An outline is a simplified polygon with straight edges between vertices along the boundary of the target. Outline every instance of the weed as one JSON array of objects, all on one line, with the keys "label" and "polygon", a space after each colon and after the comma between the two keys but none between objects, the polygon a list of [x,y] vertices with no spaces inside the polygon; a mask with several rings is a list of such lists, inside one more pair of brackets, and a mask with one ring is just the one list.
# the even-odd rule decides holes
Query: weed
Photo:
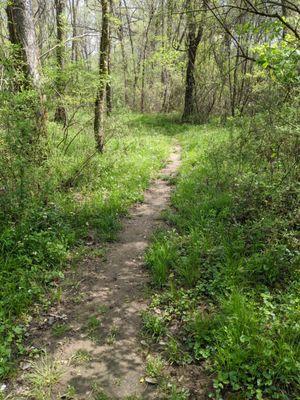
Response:
[{"label": "weed", "polygon": [[169,237],[165,236],[161,233],[158,233],[155,237],[153,243],[151,247],[146,254],[145,258],[146,262],[150,267],[153,280],[154,284],[159,287],[164,286],[167,282],[168,276],[176,258],[177,251],[175,247]]},{"label": "weed", "polygon": [[109,307],[105,305],[100,305],[97,309],[97,311],[101,314],[105,314],[109,311]]},{"label": "weed", "polygon": [[118,326],[114,325],[110,328],[110,330],[106,340],[109,345],[113,345],[115,342],[117,338],[118,332],[119,334],[120,328]]},{"label": "weed", "polygon": [[182,364],[190,363],[192,360],[191,356],[186,352],[182,349],[180,343],[174,338],[176,337],[171,336],[168,341],[167,343],[166,354],[169,362],[173,364],[183,365]]},{"label": "weed", "polygon": [[166,328],[163,319],[159,316],[153,314],[149,312],[143,312],[142,315],[143,324],[143,328],[144,332],[148,334],[153,338],[157,339],[165,334],[166,330]]},{"label": "weed", "polygon": [[183,388],[179,388],[174,384],[172,384],[170,389],[170,393],[168,397],[168,400],[188,400],[190,396],[189,392],[188,390]]},{"label": "weed", "polygon": [[95,316],[90,316],[87,320],[87,321],[83,329],[89,338],[96,340],[99,336],[100,333],[99,330],[101,326],[101,320],[99,319]]},{"label": "weed", "polygon": [[53,325],[52,330],[52,334],[57,338],[59,338],[65,336],[70,330],[71,329],[67,324],[63,323],[57,323]]},{"label": "weed", "polygon": [[93,400],[112,400],[111,397],[108,396],[97,383],[93,383],[92,388],[93,396]]},{"label": "weed", "polygon": [[61,378],[63,374],[63,369],[61,364],[46,354],[38,360],[33,362],[31,366],[31,372],[25,377],[30,387],[29,392],[30,396],[37,400],[51,400],[54,387],[58,383]]},{"label": "weed", "polygon": [[146,371],[147,375],[153,378],[160,378],[162,377],[165,364],[161,357],[159,356],[153,356],[149,355],[147,358]]},{"label": "weed", "polygon": [[76,395],[77,393],[75,387],[69,385],[66,391],[66,392],[63,396],[63,398],[67,400],[71,400],[76,399]]},{"label": "weed", "polygon": [[83,349],[80,349],[76,351],[71,358],[71,363],[75,365],[80,365],[85,364],[91,361],[92,359],[92,354],[89,352]]}]

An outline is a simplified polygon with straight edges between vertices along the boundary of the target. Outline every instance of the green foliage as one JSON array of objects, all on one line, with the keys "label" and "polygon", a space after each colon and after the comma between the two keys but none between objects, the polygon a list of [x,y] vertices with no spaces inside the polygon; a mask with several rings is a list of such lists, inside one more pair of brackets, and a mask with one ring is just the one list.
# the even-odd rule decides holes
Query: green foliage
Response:
[{"label": "green foliage", "polygon": [[173,241],[162,233],[162,234],[156,236],[151,247],[146,255],[146,262],[150,267],[153,280],[156,286],[161,287],[166,284],[168,277],[169,272],[173,265],[173,264],[177,257],[176,252],[177,250],[175,245],[174,247]]},{"label": "green foliage", "polygon": [[163,373],[164,366],[164,362],[160,356],[155,357],[151,356],[147,356],[146,372],[149,377],[156,378],[161,378]]},{"label": "green foliage", "polygon": [[[299,393],[300,352],[299,341],[299,252],[296,230],[296,211],[298,206],[297,181],[297,139],[295,103],[284,106],[274,115],[261,114],[253,118],[240,120],[229,128],[221,129],[217,126],[191,127],[181,137],[184,149],[182,168],[172,200],[174,209],[168,214],[169,223],[177,229],[156,236],[152,247],[149,251],[152,270],[159,269],[163,259],[169,267],[164,284],[166,290],[153,298],[150,310],[154,316],[158,309],[165,322],[165,329],[172,332],[167,351],[171,356],[171,361],[182,360],[186,350],[197,363],[206,360],[206,367],[216,374],[213,398],[223,398],[224,393],[230,393],[234,398],[253,399],[296,399]],[[162,254],[161,248],[170,250]]]},{"label": "green foliage", "polygon": [[163,319],[159,316],[151,314],[153,313],[144,312],[142,315],[143,324],[143,328],[144,332],[151,336],[152,338],[157,339],[162,336],[163,336],[166,330],[165,329],[165,325]]},{"label": "green foliage", "polygon": [[[0,153],[6,156],[0,159],[1,169],[0,184],[0,279],[1,283],[0,306],[0,376],[6,376],[11,369],[15,355],[24,352],[22,336],[30,319],[27,315],[32,305],[42,302],[46,308],[49,304],[48,295],[64,277],[63,270],[72,252],[73,247],[87,240],[104,241],[114,240],[120,226],[120,217],[126,213],[129,206],[140,199],[149,181],[162,166],[162,161],[169,155],[170,138],[161,134],[159,127],[143,126],[139,123],[140,116],[122,114],[109,120],[107,128],[108,141],[105,154],[91,156],[94,152],[94,139],[86,113],[79,112],[75,117],[76,125],[69,128],[68,132],[63,133],[61,127],[51,122],[48,123],[49,136],[46,141],[47,157],[37,163],[35,158],[26,156],[26,163],[18,151],[14,152],[8,145],[7,132],[0,130]],[[58,329],[54,328],[54,334],[63,333]],[[86,128],[78,133],[82,126]]]},{"label": "green foliage", "polygon": [[59,338],[64,336],[70,331],[70,327],[66,324],[56,323],[52,328],[52,332],[55,337]]},{"label": "green foliage", "polygon": [[297,69],[300,57],[299,49],[297,47],[297,39],[291,35],[287,35],[286,41],[276,42],[272,45],[266,43],[266,44],[255,47],[255,52],[258,56],[258,62],[264,69],[270,68],[271,75],[273,79],[285,85],[298,84],[299,82],[299,75]]}]

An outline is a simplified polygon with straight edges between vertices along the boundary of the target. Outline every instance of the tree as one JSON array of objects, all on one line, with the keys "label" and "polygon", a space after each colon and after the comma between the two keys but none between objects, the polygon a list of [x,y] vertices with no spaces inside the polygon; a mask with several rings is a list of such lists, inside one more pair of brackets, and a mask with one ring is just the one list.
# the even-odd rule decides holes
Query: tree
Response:
[{"label": "tree", "polygon": [[56,87],[59,98],[59,103],[56,110],[55,115],[55,121],[66,125],[67,115],[66,110],[63,104],[63,97],[65,90],[64,63],[65,65],[65,44],[64,42],[66,34],[65,22],[64,20],[66,4],[65,0],[55,0],[56,19],[57,35],[57,47],[56,52],[57,68],[57,72]]},{"label": "tree", "polygon": [[140,106],[140,110],[143,114],[144,113],[145,105],[145,83],[146,65],[146,61],[147,51],[149,40],[149,36],[151,24],[154,17],[154,14],[155,10],[153,4],[151,4],[150,7],[149,13],[149,17],[147,22],[144,35],[145,37],[143,49],[142,53],[141,80],[141,91]]},{"label": "tree", "polygon": [[41,91],[41,79],[39,69],[39,54],[36,42],[32,5],[32,0],[10,0],[7,4],[6,10],[8,22],[9,40],[14,45],[15,51],[15,67],[17,71],[22,71],[22,78],[20,82],[19,75],[17,76],[15,88],[19,91],[25,89],[33,89],[37,92],[39,99],[38,109],[36,111],[36,115],[37,129],[38,133],[45,133],[45,111],[43,103],[43,97]]},{"label": "tree", "polygon": [[79,4],[79,0],[70,0],[71,19],[72,29],[72,34],[73,38],[72,43],[72,57],[71,55],[72,61],[78,62],[79,58],[79,53],[78,42],[76,38],[78,34],[77,31],[77,11]]},{"label": "tree", "polygon": [[8,21],[9,38],[11,43],[14,44],[17,52],[17,62],[16,67],[22,69],[26,78],[28,85],[32,85],[36,88],[40,88],[40,79],[38,55],[32,11],[32,4],[31,0],[15,0],[13,1],[9,1],[6,9]]},{"label": "tree", "polygon": [[[124,100],[125,106],[129,106],[129,96],[128,67],[127,56],[126,54],[124,42],[124,31],[123,20],[121,10],[122,4],[122,0],[120,0],[118,10],[118,14],[113,8],[112,10],[112,14],[117,16],[117,17],[119,21],[119,25],[117,28],[117,34],[120,45],[122,60],[123,73],[124,91]],[[112,1],[112,5],[113,7],[113,3]]]},{"label": "tree", "polygon": [[104,126],[105,104],[105,96],[107,84],[108,76],[108,66],[109,46],[110,48],[109,39],[109,7],[108,0],[101,0],[102,16],[101,40],[100,45],[99,68],[99,81],[97,94],[95,104],[94,132],[96,143],[96,147],[99,152],[103,152],[104,144]]},{"label": "tree", "polygon": [[196,19],[195,13],[192,11],[195,6],[194,2],[191,0],[189,0],[187,4],[187,28],[188,32],[187,37],[187,65],[186,74],[185,93],[184,110],[182,118],[183,121],[188,121],[195,111],[195,100],[194,96],[195,88],[195,65],[198,46],[201,40],[203,32],[203,27],[202,20],[199,24]]}]

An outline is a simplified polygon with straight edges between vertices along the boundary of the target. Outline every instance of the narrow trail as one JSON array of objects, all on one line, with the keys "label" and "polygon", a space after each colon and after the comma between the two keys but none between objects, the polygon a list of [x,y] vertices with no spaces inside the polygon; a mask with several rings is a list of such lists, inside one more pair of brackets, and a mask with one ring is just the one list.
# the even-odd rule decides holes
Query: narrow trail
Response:
[{"label": "narrow trail", "polygon": [[[79,266],[83,273],[79,272],[80,279],[83,283],[83,290],[87,297],[80,303],[64,310],[71,331],[63,341],[54,345],[51,351],[55,358],[65,361],[64,374],[57,390],[62,394],[69,385],[75,387],[79,399],[89,399],[91,395],[91,389],[95,384],[99,387],[109,396],[115,399],[123,399],[131,395],[140,396],[144,399],[156,398],[152,387],[140,381],[145,374],[145,358],[142,351],[139,337],[141,321],[140,312],[147,307],[145,289],[149,278],[143,266],[143,257],[151,235],[161,223],[160,219],[161,213],[168,206],[172,188],[164,177],[171,177],[176,173],[180,164],[180,146],[176,145],[165,168],[161,170],[161,178],[156,179],[145,193],[144,202],[133,207],[128,218],[123,221],[123,227],[116,242],[109,245],[106,254],[106,261],[92,259]],[[69,362],[75,354],[79,355],[83,351],[89,353],[89,358],[87,362],[77,365]],[[83,329],[85,325],[96,337],[89,337]],[[95,320],[90,319],[95,316],[101,320],[99,327]],[[49,339],[48,344],[51,350],[51,343],[53,339]]]}]

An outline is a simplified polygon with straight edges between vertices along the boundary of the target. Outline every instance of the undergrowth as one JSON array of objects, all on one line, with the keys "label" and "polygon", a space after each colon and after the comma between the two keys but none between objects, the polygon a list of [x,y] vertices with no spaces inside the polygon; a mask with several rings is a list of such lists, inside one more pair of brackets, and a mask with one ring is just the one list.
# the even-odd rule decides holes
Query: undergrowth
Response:
[{"label": "undergrowth", "polygon": [[158,290],[149,309],[144,316],[144,331],[156,342],[165,339],[168,343],[163,353],[166,360],[174,364],[195,363],[204,365],[214,378],[214,389],[210,395],[213,399],[299,399],[300,355],[299,244],[297,240],[297,209],[298,205],[297,168],[297,154],[298,134],[286,122],[295,117],[289,114],[296,110],[291,108],[283,111],[269,126],[266,116],[257,116],[251,119],[244,118],[238,127],[234,122],[225,129],[213,124],[204,126],[190,126],[180,138],[183,148],[183,162],[172,199],[172,208],[167,214],[168,228],[156,235],[146,257],[146,261],[153,277],[153,284]]},{"label": "undergrowth", "polygon": [[[107,123],[107,144],[103,155],[94,155],[94,139],[86,114],[81,114],[77,117],[77,123],[63,136],[62,128],[54,123],[49,123],[49,138],[46,144],[48,155],[38,166],[22,165],[19,157],[14,159],[5,147],[0,148],[1,152],[0,168],[1,172],[0,183],[0,280],[1,284],[0,301],[0,377],[5,377],[12,369],[16,355],[25,352],[23,340],[26,327],[31,319],[33,304],[42,304],[46,309],[49,304],[49,291],[58,285],[64,274],[64,269],[72,256],[72,249],[81,243],[114,240],[120,225],[120,217],[126,213],[130,205],[142,199],[142,194],[151,179],[158,171],[169,154],[171,139],[165,132],[161,133],[159,126],[147,126],[147,116],[141,124],[140,116],[125,114],[110,118]],[[84,130],[78,133],[78,126],[87,126]]]}]

